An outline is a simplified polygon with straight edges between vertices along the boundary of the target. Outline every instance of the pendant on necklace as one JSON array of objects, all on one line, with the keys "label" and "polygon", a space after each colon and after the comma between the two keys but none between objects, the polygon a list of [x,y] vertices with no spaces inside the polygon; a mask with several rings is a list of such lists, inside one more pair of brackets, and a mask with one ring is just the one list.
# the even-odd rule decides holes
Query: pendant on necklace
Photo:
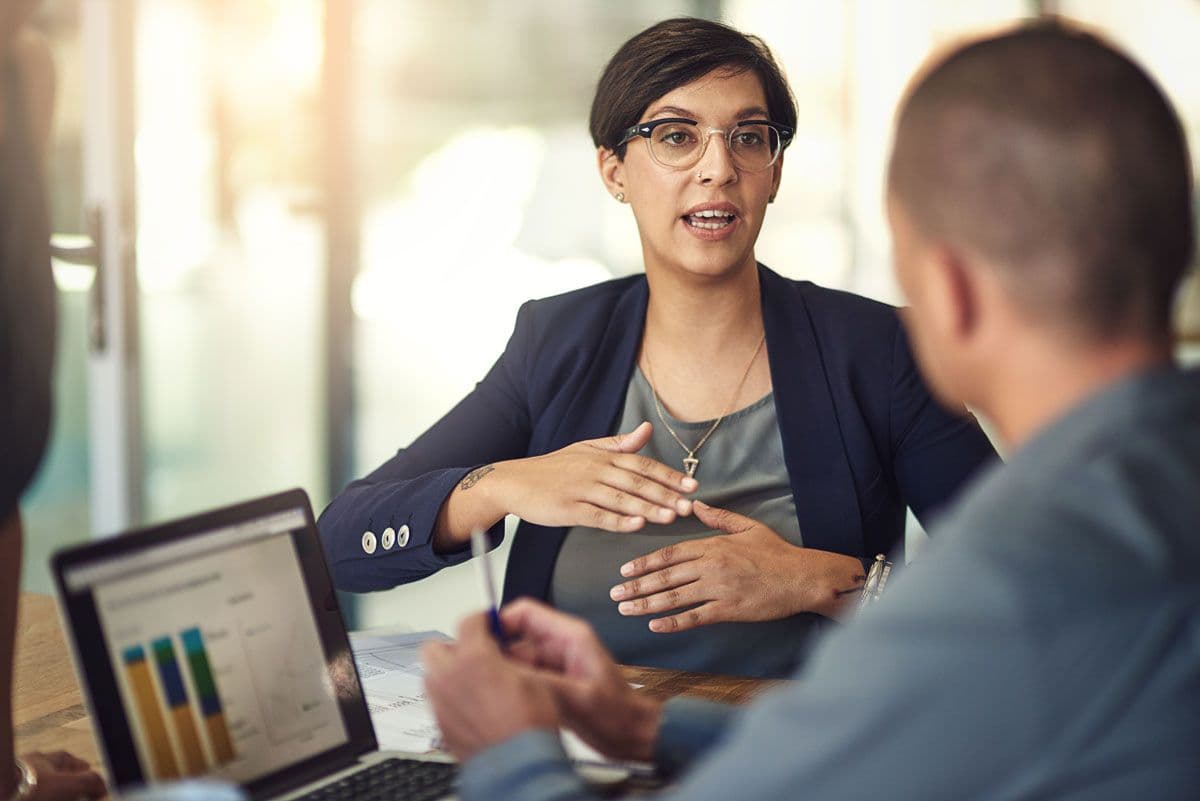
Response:
[{"label": "pendant on necklace", "polygon": [[683,458],[682,463],[688,477],[693,477],[698,467],[699,459],[690,455]]}]

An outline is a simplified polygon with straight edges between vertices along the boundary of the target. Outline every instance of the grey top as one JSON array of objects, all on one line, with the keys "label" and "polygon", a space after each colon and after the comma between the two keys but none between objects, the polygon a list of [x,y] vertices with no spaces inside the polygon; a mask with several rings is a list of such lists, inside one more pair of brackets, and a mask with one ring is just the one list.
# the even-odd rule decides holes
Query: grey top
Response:
[{"label": "grey top", "polygon": [[[551,584],[551,602],[557,607],[588,620],[620,663],[751,676],[785,676],[793,670],[810,632],[822,626],[823,617],[810,613],[768,622],[715,624],[677,633],[655,633],[648,629],[649,620],[665,615],[621,616],[608,591],[623,579],[619,571],[622,564],[673,543],[716,535],[691,515],[667,525],[648,523],[640,532],[621,534],[584,527],[569,528],[556,563]],[[714,506],[731,509],[766,524],[794,545],[802,545],[772,393],[756,402],[727,416],[696,454],[700,461],[696,474],[701,487],[695,496]],[[654,436],[642,454],[681,470],[684,452],[658,419],[650,386],[641,371],[636,369],[629,385],[618,431],[630,431],[646,419],[655,424]],[[714,422],[683,423],[663,411],[669,424],[689,447],[698,442]]]},{"label": "grey top", "polygon": [[[658,745],[680,757],[690,747],[709,750],[663,799],[756,801],[782,798],[859,799],[875,795],[900,800],[1041,799],[1105,801],[1196,799],[1200,780],[1200,372],[1165,370],[1128,379],[1089,399],[1036,436],[1007,465],[985,472],[941,523],[922,557],[889,585],[888,594],[858,619],[826,636],[796,681],[734,717],[713,714],[712,708],[670,704]],[[483,752],[464,766],[462,799],[589,799],[550,733],[531,730]]]}]

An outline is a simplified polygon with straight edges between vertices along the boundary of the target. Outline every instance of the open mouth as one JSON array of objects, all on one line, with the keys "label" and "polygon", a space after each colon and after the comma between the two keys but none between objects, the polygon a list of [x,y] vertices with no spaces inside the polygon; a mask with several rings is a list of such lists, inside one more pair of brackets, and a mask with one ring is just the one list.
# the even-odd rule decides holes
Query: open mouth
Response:
[{"label": "open mouth", "polygon": [[718,230],[728,227],[737,219],[734,213],[722,210],[707,209],[682,216],[685,223],[692,227],[707,230]]}]

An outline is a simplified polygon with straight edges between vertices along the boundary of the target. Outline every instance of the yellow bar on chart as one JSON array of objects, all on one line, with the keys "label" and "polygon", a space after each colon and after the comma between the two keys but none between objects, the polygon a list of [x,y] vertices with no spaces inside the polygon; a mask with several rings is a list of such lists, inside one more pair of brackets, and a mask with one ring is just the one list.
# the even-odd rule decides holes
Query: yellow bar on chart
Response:
[{"label": "yellow bar on chart", "polygon": [[180,775],[156,693],[144,649],[138,645],[125,649],[123,656],[128,681],[133,691],[134,700],[144,739],[150,752],[152,779],[174,779]]}]

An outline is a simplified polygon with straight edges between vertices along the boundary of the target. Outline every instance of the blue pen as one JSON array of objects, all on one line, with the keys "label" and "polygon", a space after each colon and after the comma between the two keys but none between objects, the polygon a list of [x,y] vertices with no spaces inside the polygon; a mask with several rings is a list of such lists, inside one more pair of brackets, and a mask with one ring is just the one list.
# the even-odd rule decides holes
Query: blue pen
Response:
[{"label": "blue pen", "polygon": [[488,542],[483,530],[474,530],[471,535],[471,547],[485,606],[488,612],[490,625],[493,635],[503,648],[507,646],[508,640],[504,633],[499,617],[497,599],[488,554]]}]

